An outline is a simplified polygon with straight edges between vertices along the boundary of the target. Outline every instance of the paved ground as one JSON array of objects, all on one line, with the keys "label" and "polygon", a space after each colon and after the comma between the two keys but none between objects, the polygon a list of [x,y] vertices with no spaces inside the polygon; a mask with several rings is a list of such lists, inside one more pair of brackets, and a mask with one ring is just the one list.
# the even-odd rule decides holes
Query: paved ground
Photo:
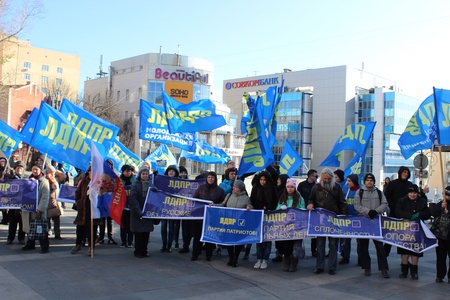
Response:
[{"label": "paved ground", "polygon": [[[91,258],[86,255],[88,249],[83,249],[82,254],[70,255],[75,239],[75,226],[71,224],[75,215],[71,209],[67,209],[62,222],[62,235],[64,239],[59,241],[50,238],[50,254],[40,254],[39,250],[23,251],[17,241],[11,245],[6,245],[7,226],[0,224],[0,299],[194,299],[320,299],[446,299],[450,293],[450,285],[446,282],[439,284],[435,283],[435,256],[434,249],[426,253],[419,263],[419,281],[397,278],[400,271],[400,258],[395,252],[389,257],[391,279],[383,279],[378,274],[372,245],[372,276],[364,277],[360,268],[356,266],[356,256],[353,250],[350,264],[342,266],[338,264],[337,275],[331,276],[326,273],[318,275],[313,274],[315,259],[309,256],[299,262],[299,270],[295,273],[283,272],[281,263],[269,263],[269,268],[265,270],[256,270],[252,268],[256,259],[252,254],[248,262],[241,260],[238,268],[226,267],[227,255],[214,256],[212,262],[206,262],[203,255],[198,261],[190,262],[190,254],[180,254],[176,251],[169,253],[160,253],[161,241],[159,225],[150,237],[150,258],[138,259],[133,256],[133,249],[110,245],[97,246],[95,258]],[[307,255],[310,255],[309,242],[307,242]],[[116,240],[121,240],[116,233]],[[253,246],[252,253],[256,252]]]}]

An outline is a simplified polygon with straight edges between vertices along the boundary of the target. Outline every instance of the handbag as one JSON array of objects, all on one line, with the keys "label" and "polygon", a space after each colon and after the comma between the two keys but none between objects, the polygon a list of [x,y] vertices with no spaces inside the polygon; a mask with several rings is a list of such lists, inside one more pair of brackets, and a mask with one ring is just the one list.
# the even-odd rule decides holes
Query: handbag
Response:
[{"label": "handbag", "polygon": [[29,239],[32,240],[39,240],[44,238],[48,236],[48,224],[46,219],[37,218],[31,220],[30,224]]},{"label": "handbag", "polygon": [[450,215],[444,213],[439,216],[435,218],[430,229],[431,232],[438,238],[444,240],[450,240]]},{"label": "handbag", "polygon": [[303,244],[303,240],[297,240],[294,244],[293,248],[293,252],[292,254],[294,258],[299,259],[304,259],[305,257],[305,249]]}]

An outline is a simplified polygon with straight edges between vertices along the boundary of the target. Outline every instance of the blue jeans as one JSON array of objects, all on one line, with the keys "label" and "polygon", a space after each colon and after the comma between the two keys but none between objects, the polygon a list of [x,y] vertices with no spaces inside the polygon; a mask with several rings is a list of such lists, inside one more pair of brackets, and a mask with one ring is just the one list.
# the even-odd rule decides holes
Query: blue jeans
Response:
[{"label": "blue jeans", "polygon": [[[328,262],[328,266],[329,270],[336,270],[337,262],[337,246],[339,239],[337,238],[328,237],[329,253]],[[317,237],[317,253],[316,268],[324,269],[325,263],[325,251],[326,237]]]},{"label": "blue jeans", "polygon": [[270,252],[271,254],[272,242],[270,241],[267,242],[259,243],[256,244],[257,255],[257,259],[260,260],[269,260]]}]

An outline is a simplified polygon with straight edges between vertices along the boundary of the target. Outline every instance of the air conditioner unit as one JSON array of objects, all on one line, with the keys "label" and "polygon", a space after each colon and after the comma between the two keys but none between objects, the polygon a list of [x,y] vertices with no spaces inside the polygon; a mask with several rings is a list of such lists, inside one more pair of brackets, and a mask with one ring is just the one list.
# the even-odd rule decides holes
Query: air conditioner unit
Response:
[{"label": "air conditioner unit", "polygon": [[26,68],[24,68],[20,70],[22,71],[20,72],[26,72],[30,69]]}]

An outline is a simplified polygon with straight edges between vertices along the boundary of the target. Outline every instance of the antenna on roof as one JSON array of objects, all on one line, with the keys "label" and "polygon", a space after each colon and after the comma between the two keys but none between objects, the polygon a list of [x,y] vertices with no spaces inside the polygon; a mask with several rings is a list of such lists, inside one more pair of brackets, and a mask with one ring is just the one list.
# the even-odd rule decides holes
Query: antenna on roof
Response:
[{"label": "antenna on roof", "polygon": [[105,72],[103,72],[102,65],[103,55],[100,55],[100,62],[99,69],[99,73],[96,74],[101,78],[101,77],[105,77],[105,75],[109,74]]}]

